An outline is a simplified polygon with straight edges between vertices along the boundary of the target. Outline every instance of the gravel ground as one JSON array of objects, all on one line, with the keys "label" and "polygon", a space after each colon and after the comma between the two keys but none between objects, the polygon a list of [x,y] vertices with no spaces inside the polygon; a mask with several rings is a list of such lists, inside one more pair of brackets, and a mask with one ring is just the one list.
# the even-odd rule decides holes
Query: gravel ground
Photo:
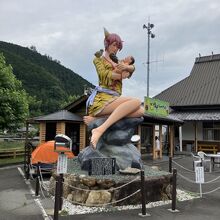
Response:
[{"label": "gravel ground", "polygon": [[[86,206],[75,205],[71,203],[66,200],[64,200],[63,207],[63,209],[66,214],[68,213],[69,215],[86,214],[91,213],[108,212],[126,210],[137,209],[141,209],[141,204],[137,205],[119,206],[114,206],[103,208],[105,207],[84,207]],[[192,200],[193,199],[198,198],[198,196],[194,195],[191,194],[178,189],[177,192],[177,200],[180,201]],[[171,200],[168,200],[164,201],[160,201],[148,203],[146,206],[146,208],[151,208],[168,204],[172,203],[171,202]]]},{"label": "gravel ground", "polygon": [[[135,177],[140,175],[138,174],[134,175],[130,175],[122,174],[118,171],[116,171],[116,174],[112,175],[102,175],[96,176],[94,175],[92,176],[98,179],[111,179],[115,181],[116,182],[125,180],[126,181],[131,180]],[[67,173],[73,174],[84,175],[88,176],[88,172],[83,170],[81,170],[80,165],[78,162],[77,158],[75,159],[76,158],[68,160],[68,168]],[[170,173],[167,172],[165,171],[158,171],[154,169],[147,165],[144,165],[145,176],[149,177],[166,175]]]},{"label": "gravel ground", "polygon": [[[77,205],[72,204],[71,202],[65,199],[63,203],[63,213],[67,214],[68,215],[76,215],[92,213],[108,212],[113,211],[127,210],[136,209],[141,209],[141,204],[137,205],[119,206],[93,207],[89,207]],[[145,164],[144,169],[145,167],[145,175],[150,177],[151,176],[165,175],[169,173],[163,170],[168,170],[167,167],[167,162],[159,161],[152,161],[154,162],[149,162]],[[177,201],[179,202],[199,198],[197,193],[194,193],[183,190],[177,189]],[[75,173],[81,175],[87,175],[87,171],[82,171],[79,164],[77,160],[68,160],[68,173]],[[111,175],[111,179],[112,178],[116,181],[118,181],[124,179],[128,180],[132,178],[137,175],[123,175],[118,172],[114,175]],[[148,203],[145,208],[151,208],[168,204],[172,203],[170,199],[165,201],[160,201]],[[155,166],[155,165],[162,169],[161,171],[157,171],[151,168],[151,166]],[[98,178],[110,178],[108,177],[110,176],[107,175],[103,176],[95,176]]]}]

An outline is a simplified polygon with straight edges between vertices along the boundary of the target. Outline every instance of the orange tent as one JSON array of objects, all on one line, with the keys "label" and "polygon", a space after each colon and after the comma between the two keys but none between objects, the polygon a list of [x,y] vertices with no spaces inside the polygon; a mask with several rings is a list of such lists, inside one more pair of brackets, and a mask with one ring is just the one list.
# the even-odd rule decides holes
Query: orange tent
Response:
[{"label": "orange tent", "polygon": [[[39,145],[32,153],[31,158],[31,163],[34,164],[39,163],[37,162],[43,163],[47,163],[49,164],[57,162],[58,158],[58,152],[54,152],[54,142],[56,141],[49,141]],[[69,158],[73,158],[74,156],[75,155],[71,152],[65,152],[65,153],[68,157]],[[57,151],[58,150],[62,151],[61,150],[65,151],[67,149],[64,147],[57,147]]]}]

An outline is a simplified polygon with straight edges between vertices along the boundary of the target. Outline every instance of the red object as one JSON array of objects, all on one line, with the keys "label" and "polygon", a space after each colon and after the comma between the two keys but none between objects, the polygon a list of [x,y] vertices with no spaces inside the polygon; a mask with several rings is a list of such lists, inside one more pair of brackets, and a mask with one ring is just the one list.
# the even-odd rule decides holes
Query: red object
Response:
[{"label": "red object", "polygon": [[[54,142],[56,141],[50,141],[43,143],[37,146],[37,148],[32,152],[31,159],[31,163],[34,164],[39,163],[37,162],[44,163],[49,163],[47,164],[55,163],[57,162],[59,153],[58,152],[54,152]],[[68,157],[70,159],[74,157],[74,154],[71,152],[65,152],[65,153]],[[66,151],[66,148],[64,147],[56,147],[56,150],[62,151]]]}]

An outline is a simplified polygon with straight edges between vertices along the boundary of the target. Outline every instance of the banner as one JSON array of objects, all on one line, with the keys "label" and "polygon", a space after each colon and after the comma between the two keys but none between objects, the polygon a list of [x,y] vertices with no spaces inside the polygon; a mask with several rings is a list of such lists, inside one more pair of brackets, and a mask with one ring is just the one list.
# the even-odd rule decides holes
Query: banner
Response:
[{"label": "banner", "polygon": [[204,167],[200,166],[202,167],[195,167],[195,175],[196,183],[204,183]]},{"label": "banner", "polygon": [[57,174],[63,174],[67,173],[67,155],[63,154],[65,153],[60,153],[58,157],[57,168]]},{"label": "banner", "polygon": [[161,116],[165,117],[168,116],[169,112],[169,103],[158,99],[154,99],[149,97],[145,97],[144,100],[144,105],[145,113],[148,114],[154,115],[157,116]]}]

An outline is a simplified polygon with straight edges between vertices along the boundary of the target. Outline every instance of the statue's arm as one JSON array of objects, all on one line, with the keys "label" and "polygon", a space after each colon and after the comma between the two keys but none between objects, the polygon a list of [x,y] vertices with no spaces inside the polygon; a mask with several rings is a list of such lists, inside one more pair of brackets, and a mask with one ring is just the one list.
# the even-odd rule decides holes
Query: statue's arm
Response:
[{"label": "statue's arm", "polygon": [[112,82],[112,80],[121,80],[122,78],[122,74],[121,74],[122,72],[121,71],[116,69],[112,71],[113,70],[107,69],[106,68],[103,62],[102,58],[95,57],[97,58],[94,58],[93,62],[96,68],[96,70],[99,76],[100,81],[105,83],[106,85],[110,85]]},{"label": "statue's arm", "polygon": [[103,62],[102,58],[99,58],[95,57],[93,61],[94,64],[98,75],[99,77],[99,81],[100,81],[106,85],[110,85],[112,82],[112,72],[111,70],[106,68]]}]

